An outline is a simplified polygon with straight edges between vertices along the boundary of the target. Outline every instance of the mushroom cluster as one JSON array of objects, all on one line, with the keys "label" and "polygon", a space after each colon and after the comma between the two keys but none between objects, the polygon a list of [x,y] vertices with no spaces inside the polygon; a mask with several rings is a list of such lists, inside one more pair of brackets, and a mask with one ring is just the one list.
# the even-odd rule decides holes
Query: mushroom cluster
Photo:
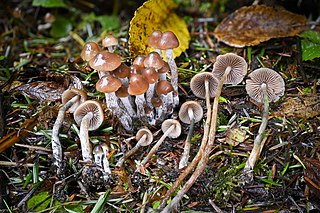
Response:
[{"label": "mushroom cluster", "polygon": [[[109,35],[102,41],[104,47],[109,48],[106,51],[95,42],[89,42],[85,44],[81,54],[82,59],[88,63],[90,67],[98,72],[99,76],[99,80],[96,84],[96,90],[105,94],[107,107],[119,120],[124,128],[128,131],[133,131],[133,121],[139,120],[150,125],[154,125],[161,122],[171,114],[179,102],[178,91],[178,80],[177,67],[174,61],[172,53],[172,49],[179,46],[179,42],[175,35],[171,32],[163,32],[157,31],[149,37],[149,44],[158,50],[145,56],[137,56],[130,67],[122,62],[120,56],[114,53],[114,48],[117,44],[116,39]],[[166,59],[168,63],[163,60],[161,56],[161,50],[166,51]],[[171,82],[167,81],[166,74],[171,71]]]}]

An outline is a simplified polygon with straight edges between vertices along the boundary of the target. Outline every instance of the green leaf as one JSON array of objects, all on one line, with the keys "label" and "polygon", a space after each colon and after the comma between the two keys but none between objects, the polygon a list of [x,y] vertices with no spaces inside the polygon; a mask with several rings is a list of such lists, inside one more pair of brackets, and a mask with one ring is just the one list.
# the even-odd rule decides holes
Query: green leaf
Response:
[{"label": "green leaf", "polygon": [[47,192],[40,192],[32,197],[28,200],[27,205],[29,210],[40,211],[41,211],[47,208],[47,207],[50,203],[51,200],[49,199],[47,199],[51,197],[51,195]]},{"label": "green leaf", "polygon": [[121,28],[120,27],[120,22],[117,16],[112,16],[102,15],[104,16],[99,16],[98,15],[97,20],[101,25],[103,30],[106,31],[111,31],[117,29]]},{"label": "green leaf", "polygon": [[300,37],[304,38],[301,41],[302,55],[302,59],[303,61],[310,60],[320,57],[320,33],[319,33],[312,31],[307,31],[309,32],[305,32],[300,35]]},{"label": "green leaf", "polygon": [[53,37],[58,38],[65,37],[69,34],[72,29],[72,25],[71,21],[65,18],[61,17],[59,17],[53,22],[52,27],[50,31],[50,35]]},{"label": "green leaf", "polygon": [[111,190],[106,191],[103,195],[102,194],[99,198],[97,202],[91,212],[92,213],[96,213],[103,212],[103,209],[109,197]]},{"label": "green leaf", "polygon": [[64,7],[66,7],[66,4],[62,1],[64,0],[33,0],[32,2],[32,6],[39,6],[47,8]]}]

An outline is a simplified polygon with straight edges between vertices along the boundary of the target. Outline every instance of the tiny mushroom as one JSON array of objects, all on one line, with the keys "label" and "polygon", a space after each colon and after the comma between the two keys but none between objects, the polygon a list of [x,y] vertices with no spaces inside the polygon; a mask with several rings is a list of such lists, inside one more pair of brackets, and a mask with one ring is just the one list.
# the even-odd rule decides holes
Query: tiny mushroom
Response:
[{"label": "tiny mushroom", "polygon": [[131,150],[127,151],[121,159],[119,159],[118,164],[117,162],[116,166],[121,167],[124,161],[137,152],[141,147],[150,145],[151,144],[153,140],[153,136],[152,132],[149,129],[145,128],[141,128],[137,133],[135,139],[136,137],[137,142],[136,144]]},{"label": "tiny mushroom", "polygon": [[52,137],[51,141],[53,153],[54,164],[57,168],[57,172],[59,175],[62,171],[61,172],[62,166],[62,151],[61,144],[59,138],[59,130],[62,125],[65,116],[65,112],[68,111],[72,113],[73,113],[78,106],[87,99],[87,94],[83,91],[75,88],[71,88],[64,91],[61,97],[62,101],[62,106],[59,110],[58,115],[54,124],[52,131]]},{"label": "tiny mushroom", "polygon": [[99,102],[90,100],[88,100],[79,105],[79,106],[74,113],[74,119],[76,122],[80,127],[80,131],[79,136],[81,144],[82,153],[83,161],[86,162],[92,162],[92,151],[89,139],[89,136],[88,131],[96,130],[102,124],[104,117],[103,110]]},{"label": "tiny mushroom", "polygon": [[115,92],[115,94],[122,102],[126,109],[128,113],[131,117],[135,117],[137,116],[135,111],[132,106],[130,101],[129,98],[128,88],[123,85]]},{"label": "tiny mushroom", "polygon": [[181,105],[179,112],[179,118],[183,123],[190,124],[188,134],[186,139],[183,153],[181,157],[179,165],[179,169],[183,169],[186,165],[187,167],[190,150],[191,144],[191,140],[194,128],[195,123],[200,121],[202,119],[203,115],[203,109],[199,103],[195,101],[187,101]]},{"label": "tiny mushroom", "polygon": [[[143,160],[141,163],[142,166],[144,166],[151,158],[156,152],[161,145],[165,139],[166,137],[175,138],[179,137],[181,133],[181,125],[178,120],[170,119],[166,119],[162,124],[161,128],[164,134],[162,136],[152,148],[147,155]],[[138,170],[139,172],[139,167]]]},{"label": "tiny mushroom", "polygon": [[105,51],[100,51],[97,55],[92,58],[89,62],[90,67],[98,71],[100,77],[105,76],[103,75],[108,75],[108,72],[113,71],[121,65],[121,57],[113,53]]},{"label": "tiny mushroom", "polygon": [[154,48],[157,53],[161,56],[162,56],[162,52],[159,46],[159,43],[162,36],[162,32],[158,30],[154,30],[156,31],[153,31],[150,35],[148,39],[148,46],[151,46],[149,47]]},{"label": "tiny mushroom", "polygon": [[103,39],[102,40],[102,46],[107,48],[109,52],[113,53],[114,51],[114,47],[117,46],[118,46],[119,42],[118,44],[118,39],[112,35],[108,35]]},{"label": "tiny mushroom", "polygon": [[128,89],[128,93],[131,95],[136,96],[135,101],[137,109],[137,116],[141,118],[144,116],[145,116],[145,112],[144,107],[146,101],[144,95],[145,93],[148,89],[149,85],[148,83],[142,75],[138,74],[133,74],[135,75],[131,75]]},{"label": "tiny mushroom", "polygon": [[148,81],[149,85],[149,87],[146,93],[146,98],[147,104],[151,109],[153,108],[151,102],[151,100],[154,95],[155,88],[155,84],[158,82],[159,78],[157,71],[153,67],[150,67],[142,69],[141,73],[144,78]]},{"label": "tiny mushroom", "polygon": [[101,50],[101,49],[97,43],[93,42],[89,42],[85,44],[81,52],[81,58],[85,61],[89,61],[98,54]]},{"label": "tiny mushroom", "polygon": [[111,171],[108,158],[109,150],[109,148],[107,144],[103,143],[102,145],[101,143],[101,147],[103,151],[103,170],[105,175],[104,176],[105,179],[108,179],[108,177],[111,173]]},{"label": "tiny mushroom", "polygon": [[254,100],[260,103],[263,103],[262,121],[259,128],[258,133],[254,141],[254,145],[250,155],[247,161],[245,166],[244,171],[248,171],[253,169],[256,161],[259,157],[262,149],[262,144],[261,142],[264,136],[264,132],[267,126],[268,121],[269,109],[269,102],[274,102],[278,101],[280,97],[284,95],[285,88],[285,84],[283,79],[280,74],[273,70],[268,68],[258,68],[248,75],[249,79],[246,80],[246,90],[249,96]]},{"label": "tiny mushroom", "polygon": [[156,96],[154,96],[151,100],[152,106],[154,107],[156,111],[155,115],[156,119],[157,120],[162,117],[163,113],[164,115],[163,110],[163,102],[160,97]]},{"label": "tiny mushroom", "polygon": [[164,65],[165,63],[161,57],[157,52],[150,52],[146,57],[143,62],[144,62],[144,67],[152,67],[156,69],[157,70],[161,69]]},{"label": "tiny mushroom", "polygon": [[102,161],[104,153],[102,148],[101,145],[100,146],[99,144],[95,146],[93,150],[94,160],[94,161],[97,166],[102,168]]},{"label": "tiny mushroom", "polygon": [[118,77],[121,81],[123,85],[128,86],[129,82],[129,79],[128,79],[130,75],[130,66],[129,68],[126,64],[122,63],[121,64],[121,65],[112,72],[114,76]]},{"label": "tiny mushroom", "polygon": [[173,87],[170,82],[169,82],[165,80],[161,80],[157,83],[156,88],[156,94],[159,96],[163,103],[163,108],[162,106],[163,112],[163,116],[160,117],[160,119],[169,114],[173,111],[173,91],[174,91]]}]

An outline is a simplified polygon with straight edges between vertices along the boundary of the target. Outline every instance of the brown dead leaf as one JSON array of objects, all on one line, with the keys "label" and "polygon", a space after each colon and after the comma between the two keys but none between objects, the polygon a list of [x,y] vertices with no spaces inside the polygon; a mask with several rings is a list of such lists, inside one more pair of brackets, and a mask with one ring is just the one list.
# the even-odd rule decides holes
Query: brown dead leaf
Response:
[{"label": "brown dead leaf", "polygon": [[231,46],[236,47],[252,46],[257,45],[272,38],[278,38],[295,36],[303,31],[306,26],[306,16],[298,15],[281,8],[275,8],[264,5],[253,5],[248,7],[242,7],[224,19],[215,29],[214,34],[217,39]]}]

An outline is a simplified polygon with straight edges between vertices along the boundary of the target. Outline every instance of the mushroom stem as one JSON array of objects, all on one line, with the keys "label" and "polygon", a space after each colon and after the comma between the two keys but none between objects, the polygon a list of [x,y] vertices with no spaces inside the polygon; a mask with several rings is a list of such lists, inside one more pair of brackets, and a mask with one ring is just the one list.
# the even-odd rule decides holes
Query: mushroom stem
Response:
[{"label": "mushroom stem", "polygon": [[161,145],[165,139],[171,132],[175,127],[175,125],[171,125],[164,133],[160,139],[158,141],[152,148],[147,155],[143,160],[141,163],[142,166],[144,166],[151,158],[156,152],[157,150]]},{"label": "mushroom stem", "polygon": [[205,93],[206,105],[207,109],[211,108],[210,99],[209,84],[209,82],[207,78],[206,78],[204,83],[205,85]]},{"label": "mushroom stem", "polygon": [[173,50],[171,49],[167,49],[165,53],[166,53],[166,56],[167,62],[170,68],[171,72],[171,83],[174,89],[174,91],[178,91],[178,77],[177,66],[174,60],[173,54]]},{"label": "mushroom stem", "polygon": [[184,150],[179,163],[179,169],[181,169],[187,166],[189,157],[190,150],[191,144],[191,139],[193,134],[195,122],[194,115],[192,108],[188,108],[188,113],[191,123],[189,127],[189,129],[187,137],[185,141],[185,143]]},{"label": "mushroom stem", "polygon": [[[211,121],[209,135],[209,139],[208,136],[204,134],[203,138],[207,138],[208,140],[205,147],[204,146],[204,151],[202,155],[200,155],[201,158],[199,162],[197,167],[192,175],[189,179],[184,185],[178,192],[176,196],[173,199],[170,204],[169,204],[161,211],[162,213],[171,212],[171,211],[180,201],[183,197],[185,193],[189,190],[199,176],[205,168],[209,159],[209,156],[211,152],[211,150],[213,146],[215,137],[217,120],[218,104],[224,82],[226,81],[227,77],[231,70],[231,67],[227,67],[219,83],[218,87],[212,108]],[[160,205],[165,206],[164,199],[159,206],[161,209]],[[180,179],[181,174],[178,179],[180,180]],[[167,194],[165,198],[167,199]],[[179,184],[180,185],[182,181],[182,180]]]},{"label": "mushroom stem", "polygon": [[80,131],[79,135],[81,144],[82,155],[84,163],[85,162],[91,162],[92,160],[92,149],[90,144],[88,130],[90,119],[92,119],[93,115],[93,113],[92,112],[88,112],[82,119],[80,127]]},{"label": "mushroom stem", "polygon": [[60,174],[62,169],[62,163],[63,157],[61,143],[59,139],[59,130],[61,126],[65,116],[65,112],[80,99],[80,96],[77,95],[71,99],[59,109],[58,115],[53,127],[52,132],[52,137],[51,142],[53,154],[53,162],[55,167],[56,165],[57,169],[57,173]]},{"label": "mushroom stem", "polygon": [[264,133],[267,126],[268,121],[269,109],[269,102],[267,94],[266,85],[267,84],[262,84],[261,87],[263,94],[264,99],[264,103],[263,106],[264,106],[262,115],[262,119],[258,132],[258,134],[254,140],[254,143],[253,148],[248,159],[244,168],[244,171],[247,171],[252,170],[256,162],[260,155],[260,153],[262,149],[262,144],[261,142],[264,137]]},{"label": "mushroom stem", "polygon": [[137,116],[135,111],[132,106],[128,97],[128,96],[126,97],[121,97],[119,98],[122,102],[126,109],[128,113],[131,117],[135,117]]},{"label": "mushroom stem", "polygon": [[153,109],[153,107],[151,101],[151,100],[154,95],[155,87],[155,83],[151,83],[153,84],[149,84],[148,91],[147,89],[146,96],[147,106],[151,108],[149,109]]},{"label": "mushroom stem", "polygon": [[144,105],[146,101],[144,95],[145,94],[140,94],[142,95],[136,95],[135,101],[137,109],[137,113],[138,117],[143,118],[145,115]]},{"label": "mushroom stem", "polygon": [[126,152],[122,158],[120,158],[116,165],[116,167],[121,167],[123,165],[124,161],[137,152],[142,145],[141,144],[146,140],[147,136],[147,134],[146,134],[142,136],[134,147],[130,150]]}]

